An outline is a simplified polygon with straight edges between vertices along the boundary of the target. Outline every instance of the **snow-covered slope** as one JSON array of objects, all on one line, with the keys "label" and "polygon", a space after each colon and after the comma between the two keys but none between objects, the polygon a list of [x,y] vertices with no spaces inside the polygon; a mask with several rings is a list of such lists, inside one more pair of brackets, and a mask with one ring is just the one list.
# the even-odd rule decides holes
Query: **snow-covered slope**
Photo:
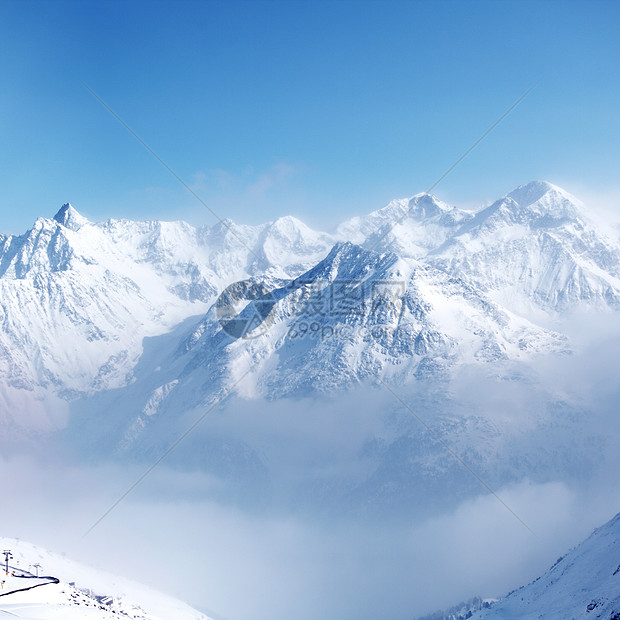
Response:
[{"label": "snow-covered slope", "polygon": [[[233,382],[248,366],[251,370],[255,394],[271,398],[333,391],[376,377],[397,378],[402,381],[460,363],[509,359],[527,359],[531,353],[561,351],[567,346],[560,336],[537,327],[502,308],[472,287],[440,270],[416,261],[406,261],[391,253],[376,253],[349,243],[337,244],[325,259],[303,275],[276,288],[270,294],[273,304],[264,329],[257,328],[255,338],[235,340],[225,334],[213,310],[195,330],[184,375],[189,376],[196,370],[203,374],[209,367],[225,371]],[[250,319],[257,309],[251,303],[240,316]]]},{"label": "snow-covered slope", "polygon": [[616,620],[620,619],[620,513],[610,521],[596,530],[590,537],[557,561],[555,565],[532,583],[513,592],[490,607],[474,614],[472,620],[502,620],[518,618],[522,620],[559,619],[585,620],[590,619]]},{"label": "snow-covered slope", "polygon": [[[182,602],[143,585],[90,568],[21,540],[1,538],[2,549],[11,551],[12,556],[9,562],[9,575],[5,574],[4,567],[0,574],[2,588],[0,592],[0,618],[15,618],[45,620],[113,620],[121,617],[139,620],[209,620],[206,616]],[[52,577],[56,579],[36,579],[31,576],[38,574]]]},{"label": "snow-covered slope", "polygon": [[352,218],[339,225],[336,232],[338,238],[365,245],[370,248],[387,248],[401,256],[420,258],[439,246],[448,238],[455,234],[461,225],[470,220],[473,216],[469,213],[448,205],[431,195],[422,193],[409,198],[391,201],[386,207],[365,216]]}]

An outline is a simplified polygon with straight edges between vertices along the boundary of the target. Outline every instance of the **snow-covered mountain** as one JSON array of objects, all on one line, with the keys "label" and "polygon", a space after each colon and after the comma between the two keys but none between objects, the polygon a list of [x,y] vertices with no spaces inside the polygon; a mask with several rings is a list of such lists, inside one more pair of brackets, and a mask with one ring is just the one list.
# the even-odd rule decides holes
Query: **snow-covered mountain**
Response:
[{"label": "snow-covered mountain", "polygon": [[66,402],[77,396],[128,384],[142,351],[143,339],[168,332],[187,317],[203,314],[227,284],[260,272],[289,278],[300,274],[327,253],[333,242],[328,234],[316,233],[290,216],[258,227],[238,226],[231,222],[197,229],[182,222],[135,222],[115,219],[93,225],[67,204],[51,219],[38,218],[33,228],[22,236],[0,236],[0,414],[5,423],[48,431],[63,425],[66,417]]},{"label": "snow-covered mountain", "polygon": [[[5,574],[4,565],[0,575],[2,586],[0,593],[0,618],[19,618],[27,620],[112,620],[120,617],[142,620],[210,620],[207,616],[184,603],[141,584],[126,580],[80,564],[65,557],[20,540],[1,537],[2,548],[11,552],[8,574]],[[46,576],[37,579],[37,575]]]},{"label": "snow-covered mountain", "polygon": [[528,585],[518,589],[491,606],[472,615],[470,620],[494,620],[518,618],[524,620],[537,620],[541,618],[557,618],[618,620],[620,616],[620,513],[607,523],[599,528],[587,539],[560,559],[543,575]]},{"label": "snow-covered mountain", "polygon": [[[538,399],[498,421],[477,413],[477,408],[451,403],[450,375],[462,368],[474,368],[474,383],[487,374],[506,373],[513,384],[531,361],[569,351],[572,342],[514,309],[499,303],[492,279],[481,287],[464,267],[461,274],[441,263],[435,250],[470,238],[472,256],[480,240],[465,231],[479,217],[451,208],[431,196],[419,195],[407,201],[397,201],[373,215],[344,223],[333,236],[313,231],[291,217],[258,227],[240,227],[230,222],[200,229],[181,223],[110,221],[92,225],[66,205],[53,220],[39,220],[34,230],[21,238],[5,240],[5,271],[0,284],[8,292],[1,300],[12,320],[0,337],[6,343],[5,374],[2,383],[5,423],[31,430],[69,427],[69,437],[90,455],[139,458],[156,458],[200,415],[230,391],[241,398],[273,401],[337,394],[381,379],[404,393],[426,384],[431,396],[409,399],[442,434],[467,452],[489,479],[501,484],[545,471],[547,476],[568,470],[569,452],[584,470],[591,467],[591,455],[568,432],[550,442],[547,429],[561,428],[568,421],[595,446],[602,446],[598,431],[586,428],[587,407],[554,399],[524,373]],[[365,477],[341,486],[338,498],[380,513],[402,500],[411,503],[427,482],[438,490],[458,479],[460,489],[471,491],[470,476],[458,476],[456,461],[447,468],[438,454],[430,455],[417,427],[402,426],[377,442],[355,448],[368,454]],[[197,440],[183,452],[184,462],[242,483],[242,496],[263,495],[273,473],[262,457],[260,445],[227,433]],[[234,336],[217,296],[232,283],[249,278],[265,295],[240,308],[236,321],[254,328],[242,339]],[[549,187],[548,197],[538,200],[538,210],[573,210],[552,186],[534,183],[531,191]],[[345,231],[358,243],[334,240]],[[529,299],[523,290],[511,301]],[[419,488],[408,481],[425,476]],[[540,230],[527,232],[535,243]],[[16,433],[5,432],[8,445]],[[604,230],[599,237],[612,246]]]},{"label": "snow-covered mountain", "polygon": [[387,247],[401,256],[421,258],[451,237],[459,230],[461,226],[473,218],[472,214],[447,204],[428,194],[420,193],[409,199],[399,199],[391,202],[383,208],[364,216],[353,218],[344,222],[337,227],[336,233],[338,238],[374,248]]},{"label": "snow-covered mountain", "polygon": [[[425,194],[393,202],[381,210],[340,224],[334,235],[315,231],[289,216],[261,226],[241,226],[228,221],[197,229],[182,222],[134,222],[121,219],[92,224],[67,204],[51,219],[40,218],[23,236],[0,237],[0,411],[5,425],[47,431],[66,425],[69,401],[138,383],[142,388],[140,410],[155,412],[162,402],[183,391],[179,407],[194,404],[235,383],[250,361],[253,386],[246,395],[280,396],[341,389],[378,376],[408,382],[462,363],[515,359],[568,349],[562,337],[540,326],[573,309],[617,309],[620,298],[620,243],[586,216],[585,207],[564,191],[548,183],[536,182],[521,187],[476,214],[461,211]],[[266,304],[258,299],[239,318],[251,320],[261,302],[266,319],[257,338],[232,339],[223,326],[216,299],[227,286],[250,277],[270,293]],[[165,368],[141,381],[139,367]],[[152,342],[153,366],[144,357],[145,338]]]},{"label": "snow-covered mountain", "polygon": [[[290,216],[259,226],[242,226],[229,221],[198,228],[179,222],[88,221],[67,204],[52,219],[40,218],[25,235],[0,238],[0,425],[4,459],[32,443],[38,454],[50,444],[55,456],[70,454],[81,468],[88,458],[144,470],[184,438],[184,444],[165,461],[174,475],[206,477],[197,499],[251,511],[271,506],[287,514],[308,507],[313,516],[389,521],[434,517],[481,493],[480,479],[496,490],[522,481],[584,483],[617,466],[615,411],[615,376],[580,391],[584,368],[578,368],[575,393],[567,381],[543,383],[569,366],[575,347],[560,320],[574,312],[615,317],[620,297],[620,240],[588,216],[585,206],[556,186],[535,181],[475,213],[451,207],[431,195],[420,194],[340,225],[333,234],[313,230]],[[368,387],[379,379],[397,393],[397,398],[381,387]],[[206,428],[192,427],[208,413]]]},{"label": "snow-covered mountain", "polygon": [[[247,305],[237,320],[250,324],[259,311],[258,304],[270,306],[266,320],[250,334],[256,337],[234,339],[223,329],[214,307],[185,339],[184,346],[159,364],[160,368],[174,369],[149,397],[149,417],[176,393],[181,393],[186,407],[192,389],[198,389],[192,402],[197,405],[210,394],[229,388],[247,371],[251,373],[244,385],[245,395],[269,398],[338,391],[377,377],[405,382],[409,379],[438,373],[456,363],[527,359],[536,353],[566,350],[566,341],[559,335],[542,329],[506,310],[469,285],[432,266],[414,261],[406,261],[391,253],[380,254],[349,243],[338,243],[324,260],[297,279],[275,283],[267,298]],[[167,408],[178,409],[178,401]]]},{"label": "snow-covered mountain", "polygon": [[464,278],[491,294],[496,300],[518,311],[534,306],[545,311],[558,313],[584,306],[601,309],[620,307],[620,254],[617,239],[610,231],[603,230],[588,217],[585,206],[565,191],[548,183],[538,182],[518,188],[479,213],[446,242],[433,251],[428,260],[440,268]]},{"label": "snow-covered mountain", "polygon": [[409,200],[394,201],[383,209],[362,218],[355,218],[341,225],[338,230],[341,236],[348,235],[366,247],[392,250],[403,257],[412,257],[420,259],[469,282],[512,310],[531,316],[540,316],[540,311],[559,313],[585,305],[598,308],[618,308],[620,300],[620,255],[617,236],[612,229],[603,227],[589,216],[586,206],[568,192],[547,182],[537,181],[519,187],[489,206],[475,213],[466,212],[449,206],[432,196],[418,195]]}]

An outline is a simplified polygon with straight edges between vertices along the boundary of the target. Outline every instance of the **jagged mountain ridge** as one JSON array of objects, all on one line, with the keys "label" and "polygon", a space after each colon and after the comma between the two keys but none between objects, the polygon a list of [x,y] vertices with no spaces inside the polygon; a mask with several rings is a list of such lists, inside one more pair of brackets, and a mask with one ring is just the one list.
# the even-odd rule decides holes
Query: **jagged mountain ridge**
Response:
[{"label": "jagged mountain ridge", "polygon": [[[274,304],[263,331],[259,326],[256,338],[234,340],[223,332],[216,313],[211,310],[189,338],[188,361],[183,373],[187,381],[192,373],[205,374],[207,368],[229,371],[228,376],[233,382],[242,371],[244,358],[251,369],[253,388],[251,394],[269,398],[339,390],[378,376],[401,381],[439,371],[455,363],[526,359],[532,353],[565,350],[566,344],[560,335],[541,329],[507,311],[472,287],[432,266],[404,260],[391,253],[379,254],[349,243],[337,243],[326,258],[310,271],[271,292]],[[239,316],[249,322],[256,309],[250,303]],[[187,393],[180,384],[179,390]]]},{"label": "jagged mountain ridge", "polygon": [[[335,278],[319,271],[327,264],[321,262],[340,238],[358,243],[366,252],[338,249],[333,257],[347,264],[340,278],[366,280],[380,256],[393,255],[393,270],[386,269],[374,278],[396,280],[406,287],[400,308],[414,314],[431,304],[423,322],[383,316],[384,324],[400,325],[396,341],[363,339],[322,342],[302,365],[305,388],[316,389],[318,378],[335,388],[351,384],[395,364],[403,375],[415,376],[423,346],[443,353],[433,354],[429,369],[457,356],[458,349],[471,357],[485,358],[463,335],[475,332],[492,359],[519,354],[524,350],[557,350],[558,339],[521,319],[532,306],[551,315],[582,305],[616,309],[620,295],[620,244],[586,218],[582,204],[562,190],[548,183],[536,182],[520,188],[477,214],[465,212],[424,194],[392,203],[377,212],[341,224],[334,235],[314,231],[290,216],[262,226],[239,226],[228,220],[210,227],[195,228],[182,222],[134,222],[121,219],[92,224],[67,204],[51,219],[40,218],[26,235],[0,238],[0,310],[3,327],[0,337],[1,409],[23,409],[26,401],[43,428],[62,424],[64,402],[81,395],[126,385],[135,379],[132,373],[143,351],[143,339],[164,334],[189,317],[204,314],[227,284],[249,277],[265,279],[275,289],[300,275],[328,284],[333,295]],[[219,376],[238,354],[265,360],[275,352],[295,357],[291,343],[282,338],[292,328],[281,306],[293,303],[283,296],[268,344],[248,341],[206,347]],[[447,303],[441,287],[470,305],[475,296],[494,329],[471,322],[469,327],[455,329],[455,324],[468,324],[463,314],[441,316],[439,309]],[[260,380],[261,389],[284,395],[302,387],[300,382],[277,372]],[[322,330],[344,325],[373,327],[370,315],[321,318]],[[212,314],[192,332],[195,340],[217,337],[219,326]],[[45,422],[46,411],[56,408],[60,411]],[[512,323],[510,338],[500,324]],[[325,354],[332,362],[322,364]],[[528,337],[516,337],[519,330]]]},{"label": "jagged mountain ridge", "polygon": [[340,224],[336,230],[336,236],[340,239],[367,246],[369,248],[388,247],[397,254],[421,258],[456,233],[462,225],[473,218],[473,214],[449,205],[428,194],[420,193],[409,199],[400,199],[392,201],[386,206],[365,216],[355,217]]},{"label": "jagged mountain ridge", "polygon": [[[0,236],[0,410],[29,409],[37,419],[27,423],[46,430],[62,423],[64,402],[82,394],[126,385],[140,356],[144,338],[165,333],[186,318],[204,313],[227,283],[258,273],[271,273],[289,278],[300,274],[330,249],[332,241],[328,235],[312,231],[296,219],[287,217],[259,227],[237,226],[231,222],[197,229],[183,222],[136,222],[115,219],[93,225],[69,205],[64,205],[53,219],[38,218],[33,228],[22,236]],[[50,417],[45,412],[52,409],[61,410]]]},{"label": "jagged mountain ridge", "polygon": [[617,235],[589,218],[585,205],[561,188],[544,181],[536,181],[517,188],[491,205],[475,213],[452,208],[431,196],[418,195],[409,200],[394,201],[383,209],[363,218],[355,218],[340,226],[339,231],[350,234],[358,230],[357,240],[366,247],[394,251],[401,256],[421,259],[468,282],[492,296],[498,302],[516,312],[531,317],[540,317],[542,313],[559,313],[574,310],[584,303],[601,309],[620,307],[620,255]]},{"label": "jagged mountain ridge", "polygon": [[530,304],[545,311],[559,313],[572,310],[583,304],[601,309],[620,307],[620,254],[616,238],[596,225],[587,215],[584,205],[562,189],[547,183],[537,182],[519,188],[480,212],[460,228],[454,236],[432,252],[428,259],[433,264],[468,281],[492,295],[494,299],[518,312]]}]

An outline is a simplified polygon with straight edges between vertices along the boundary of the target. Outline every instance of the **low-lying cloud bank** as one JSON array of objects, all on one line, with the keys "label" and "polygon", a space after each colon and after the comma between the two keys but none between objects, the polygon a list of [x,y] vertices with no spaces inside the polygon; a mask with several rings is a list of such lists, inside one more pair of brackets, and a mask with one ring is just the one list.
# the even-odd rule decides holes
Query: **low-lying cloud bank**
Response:
[{"label": "low-lying cloud bank", "polygon": [[[377,617],[406,620],[476,595],[499,596],[543,572],[560,555],[620,509],[618,473],[620,336],[614,322],[588,317],[573,325],[574,355],[549,357],[534,364],[460,368],[447,383],[395,387],[412,412],[378,386],[330,399],[282,400],[278,402],[231,400],[210,414],[199,428],[83,539],[83,535],[143,473],[153,460],[122,461],[105,455],[95,465],[82,456],[69,462],[52,451],[14,450],[0,458],[0,481],[4,494],[2,535],[20,537],[170,592],[222,620],[252,620]],[[171,443],[201,412],[178,417]],[[492,496],[472,471],[498,494]]]},{"label": "low-lying cloud bank", "polygon": [[410,618],[476,594],[495,597],[534,577],[614,512],[618,488],[587,495],[562,483],[533,484],[525,481],[497,491],[499,496],[534,531],[533,535],[491,495],[482,495],[462,503],[454,511],[402,527],[378,527],[363,521],[318,522],[312,515],[255,514],[201,499],[191,501],[190,496],[200,497],[214,482],[204,475],[178,473],[161,467],[146,485],[120,505],[85,538],[80,538],[140,473],[108,466],[91,470],[50,469],[43,471],[32,461],[1,462],[1,481],[11,499],[4,511],[3,534],[24,538],[92,564],[149,583],[212,614],[215,618],[262,620],[285,617],[307,620],[318,617],[345,620],[363,617]]}]

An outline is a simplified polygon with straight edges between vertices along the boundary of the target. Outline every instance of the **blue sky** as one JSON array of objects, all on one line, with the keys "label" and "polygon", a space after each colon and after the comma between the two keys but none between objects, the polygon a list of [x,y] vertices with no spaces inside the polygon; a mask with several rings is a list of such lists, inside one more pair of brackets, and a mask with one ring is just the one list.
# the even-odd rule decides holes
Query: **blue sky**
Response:
[{"label": "blue sky", "polygon": [[447,202],[468,206],[485,203],[532,179],[545,178],[587,198],[620,196],[620,2],[395,2],[340,1],[110,2],[0,0],[0,170],[1,232],[23,232],[38,215],[50,216],[67,200],[93,221],[110,217],[184,219],[211,224],[216,220],[94,99],[83,84],[93,89],[220,216],[253,224],[291,213],[318,227],[379,208],[391,199],[425,191],[534,82],[535,89],[470,156],[433,191]]}]

